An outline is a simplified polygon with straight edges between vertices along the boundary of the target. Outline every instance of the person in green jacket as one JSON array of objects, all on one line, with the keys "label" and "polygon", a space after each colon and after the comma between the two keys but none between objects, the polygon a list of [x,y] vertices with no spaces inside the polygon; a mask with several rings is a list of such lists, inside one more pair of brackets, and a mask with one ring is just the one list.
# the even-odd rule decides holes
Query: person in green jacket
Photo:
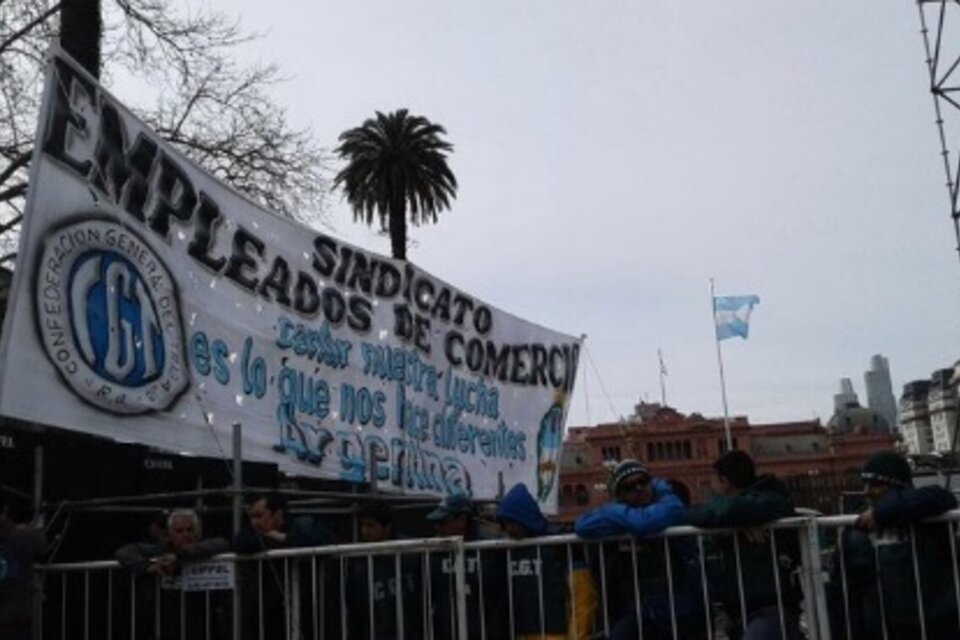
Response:
[{"label": "person in green jacket", "polygon": [[710,568],[714,596],[722,605],[728,620],[727,633],[732,640],[761,640],[799,637],[798,622],[798,604],[801,596],[792,579],[793,568],[799,565],[799,544],[796,531],[786,530],[774,531],[763,527],[778,519],[795,515],[786,487],[782,482],[772,475],[757,476],[753,459],[743,451],[733,450],[720,457],[713,465],[722,491],[705,505],[691,508],[687,511],[687,523],[702,528],[733,528],[742,529],[731,534],[719,534],[711,537],[710,543],[717,552]]}]

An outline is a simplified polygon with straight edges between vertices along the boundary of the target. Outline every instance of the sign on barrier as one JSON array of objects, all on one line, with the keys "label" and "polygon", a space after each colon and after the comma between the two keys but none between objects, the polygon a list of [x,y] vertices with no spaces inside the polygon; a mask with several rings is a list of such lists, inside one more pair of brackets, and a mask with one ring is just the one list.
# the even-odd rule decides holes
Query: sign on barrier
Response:
[{"label": "sign on barrier", "polygon": [[231,590],[235,588],[235,563],[228,561],[203,562],[187,563],[183,565],[180,573],[176,576],[164,578],[161,584],[161,588],[188,591],[198,591]]}]

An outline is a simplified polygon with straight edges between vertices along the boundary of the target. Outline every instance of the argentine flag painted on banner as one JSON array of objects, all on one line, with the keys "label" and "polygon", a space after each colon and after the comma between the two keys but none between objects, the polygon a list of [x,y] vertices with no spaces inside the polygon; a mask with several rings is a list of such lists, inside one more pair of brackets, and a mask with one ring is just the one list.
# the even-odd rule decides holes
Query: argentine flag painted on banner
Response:
[{"label": "argentine flag painted on banner", "polygon": [[753,306],[759,303],[760,299],[755,295],[741,296],[714,297],[714,311],[717,337],[718,341],[737,336],[744,338],[748,338],[749,320]]}]

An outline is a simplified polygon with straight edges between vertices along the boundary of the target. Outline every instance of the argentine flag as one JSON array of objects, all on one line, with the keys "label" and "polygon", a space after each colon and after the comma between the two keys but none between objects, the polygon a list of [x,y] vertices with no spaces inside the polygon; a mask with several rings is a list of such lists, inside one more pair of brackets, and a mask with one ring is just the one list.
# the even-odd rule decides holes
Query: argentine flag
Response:
[{"label": "argentine flag", "polygon": [[749,319],[753,306],[760,302],[759,297],[755,295],[741,296],[713,297],[717,340],[718,341],[737,336],[745,339],[748,337]]}]

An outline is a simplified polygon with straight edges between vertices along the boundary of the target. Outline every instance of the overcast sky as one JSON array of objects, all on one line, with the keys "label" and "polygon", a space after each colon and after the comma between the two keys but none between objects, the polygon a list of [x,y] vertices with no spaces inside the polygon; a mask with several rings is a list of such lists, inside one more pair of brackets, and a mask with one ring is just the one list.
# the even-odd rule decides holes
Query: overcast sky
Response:
[{"label": "overcast sky", "polygon": [[[274,90],[294,123],[311,127],[319,142],[332,149],[339,133],[380,111],[405,107],[445,126],[456,148],[449,162],[460,183],[458,198],[436,227],[413,229],[409,258],[428,271],[504,310],[560,331],[588,336],[568,425],[594,424],[628,414],[639,399],[659,400],[657,349],[662,348],[667,368],[667,401],[681,411],[722,415],[708,281],[714,277],[718,294],[758,294],[749,340],[723,342],[730,411],[755,423],[829,417],[840,377],[850,376],[865,403],[862,374],[875,352],[890,358],[895,391],[960,357],[957,262],[916,8],[910,1],[848,0],[681,2],[526,0],[442,1],[215,0],[212,5],[266,35],[243,52],[247,60],[275,61],[289,80]],[[328,210],[337,235],[370,250],[389,253],[389,240],[353,224],[349,208],[337,195]]]}]

